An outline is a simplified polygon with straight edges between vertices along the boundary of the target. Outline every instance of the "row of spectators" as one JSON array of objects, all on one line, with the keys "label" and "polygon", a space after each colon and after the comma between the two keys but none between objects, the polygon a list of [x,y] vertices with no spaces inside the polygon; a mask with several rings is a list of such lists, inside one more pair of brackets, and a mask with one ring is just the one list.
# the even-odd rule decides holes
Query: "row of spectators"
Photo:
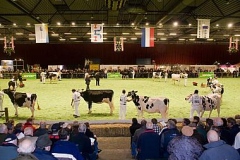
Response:
[{"label": "row of spectators", "polygon": [[95,160],[98,158],[98,154],[101,150],[98,149],[98,143],[96,137],[90,129],[90,126],[88,122],[84,123],[78,123],[78,121],[75,121],[71,124],[61,122],[53,124],[54,125],[47,126],[46,122],[40,122],[39,128],[35,128],[33,124],[33,119],[29,118],[24,124],[20,123],[14,125],[14,121],[4,124],[0,124],[0,160],[39,160],[55,160],[63,158],[67,158],[71,160]]},{"label": "row of spectators", "polygon": [[239,124],[237,124],[235,119],[230,117],[226,119],[224,118],[206,119],[206,123],[201,122],[199,117],[194,116],[192,123],[189,118],[184,118],[181,125],[177,126],[177,119],[169,119],[165,125],[165,122],[161,122],[161,127],[155,118],[153,118],[150,123],[143,119],[139,124],[136,118],[132,118],[132,125],[130,126],[131,140],[131,153],[133,158],[140,160],[152,159],[156,160],[160,159],[177,160],[224,160],[228,159],[235,160],[240,160],[240,128]]}]

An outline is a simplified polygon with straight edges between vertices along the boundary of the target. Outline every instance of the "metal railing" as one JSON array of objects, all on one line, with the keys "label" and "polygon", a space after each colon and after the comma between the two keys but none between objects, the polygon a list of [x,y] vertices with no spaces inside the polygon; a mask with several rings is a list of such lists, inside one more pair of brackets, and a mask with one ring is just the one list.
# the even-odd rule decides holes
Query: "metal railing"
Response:
[{"label": "metal railing", "polygon": [[6,108],[2,111],[0,111],[0,113],[3,112],[5,113],[5,119],[7,123],[9,120],[9,115],[8,108]]}]

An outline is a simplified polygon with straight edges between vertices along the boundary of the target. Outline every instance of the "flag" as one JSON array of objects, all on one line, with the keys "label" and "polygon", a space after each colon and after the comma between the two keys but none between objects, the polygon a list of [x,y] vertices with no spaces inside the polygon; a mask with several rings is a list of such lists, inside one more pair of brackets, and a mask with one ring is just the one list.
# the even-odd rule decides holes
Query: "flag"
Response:
[{"label": "flag", "polygon": [[48,30],[48,25],[46,24],[35,24],[35,35],[36,43],[49,43]]},{"label": "flag", "polygon": [[141,43],[141,47],[154,47],[154,28],[142,28],[142,32]]},{"label": "flag", "polygon": [[103,24],[91,24],[91,42],[103,42]]},{"label": "flag", "polygon": [[115,52],[119,52],[124,50],[124,43],[123,45],[124,41],[123,43],[123,37],[114,37],[114,50]]},{"label": "flag", "polygon": [[197,38],[209,38],[210,28],[210,19],[198,19],[198,25],[197,34]]}]

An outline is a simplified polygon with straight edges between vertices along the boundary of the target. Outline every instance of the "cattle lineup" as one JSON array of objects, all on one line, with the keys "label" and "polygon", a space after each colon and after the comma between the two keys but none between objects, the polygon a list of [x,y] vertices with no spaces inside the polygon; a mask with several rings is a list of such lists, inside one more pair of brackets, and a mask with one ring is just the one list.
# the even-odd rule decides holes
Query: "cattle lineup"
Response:
[{"label": "cattle lineup", "polygon": [[[191,117],[191,105],[184,100],[188,95],[193,94],[194,90],[199,90],[201,99],[199,103],[200,109],[196,110],[196,114],[202,117],[220,116],[224,112],[220,112],[220,106],[222,106],[225,86],[225,79],[218,78],[202,79],[188,78],[188,74],[182,73],[184,74],[172,74],[170,78],[165,78],[163,74],[161,79],[157,81],[152,81],[151,78],[146,79],[132,78],[127,81],[121,81],[121,79],[113,79],[103,78],[101,81],[101,86],[95,86],[94,84],[90,84],[90,90],[81,90],[86,87],[83,79],[68,79],[58,80],[57,84],[45,83],[40,82],[37,80],[25,80],[25,87],[21,88],[15,84],[8,84],[12,81],[3,80],[9,90],[15,90],[11,92],[4,91],[5,94],[9,99],[4,98],[3,107],[7,106],[10,110],[10,116],[14,116],[11,106],[14,106],[16,115],[26,115],[26,109],[19,114],[19,109],[16,108],[25,106],[30,109],[32,117],[38,117],[38,114],[43,115],[43,111],[47,112],[56,111],[61,115],[60,111],[65,110],[69,115],[66,116],[73,116],[76,118],[89,117],[94,118],[94,114],[101,113],[105,115],[109,113],[107,117],[115,119],[118,119],[120,104],[119,100],[123,89],[127,90],[127,99],[133,103],[128,103],[125,116],[127,120],[132,115],[136,115],[140,118],[144,118],[149,116],[152,114],[156,115],[160,118],[167,118],[173,116],[178,109],[181,114],[181,109],[183,109],[182,115],[177,115],[180,117]],[[70,109],[75,107],[66,108],[62,105],[72,100],[70,92],[74,88],[79,91],[81,97],[79,101],[79,114],[76,116],[75,112]],[[35,104],[38,104],[37,99],[40,100],[40,104],[46,108],[41,111],[35,113]],[[205,85],[204,87],[201,85],[192,85],[196,81]],[[51,97],[53,96],[50,104],[47,99]],[[21,95],[20,103],[18,98],[20,93],[25,95]],[[105,116],[99,118],[103,120]],[[171,94],[168,88],[171,88]],[[57,96],[58,100],[54,101]],[[95,79],[91,76],[91,80]],[[206,115],[204,111],[210,111],[206,113]]]}]

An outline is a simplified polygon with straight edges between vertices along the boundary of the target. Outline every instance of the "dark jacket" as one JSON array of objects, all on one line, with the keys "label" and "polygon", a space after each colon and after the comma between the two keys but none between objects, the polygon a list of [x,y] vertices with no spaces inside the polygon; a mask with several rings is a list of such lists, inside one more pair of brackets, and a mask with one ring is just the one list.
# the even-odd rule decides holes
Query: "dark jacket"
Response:
[{"label": "dark jacket", "polygon": [[36,148],[34,152],[33,151],[33,155],[37,157],[39,160],[57,160],[57,158],[56,158],[49,152],[42,149]]},{"label": "dark jacket", "polygon": [[138,154],[137,156],[139,160],[154,159],[159,159],[160,157],[160,138],[158,134],[152,130],[147,130],[144,132],[139,136],[137,146]]},{"label": "dark jacket", "polygon": [[229,145],[225,142],[221,140],[215,142],[211,142],[203,146],[208,150],[205,150],[199,159],[200,160],[240,160],[240,156],[236,149]]},{"label": "dark jacket", "polygon": [[18,155],[17,147],[18,149],[18,147],[13,144],[9,144],[9,145],[0,146],[0,160],[11,160],[17,157]]}]

